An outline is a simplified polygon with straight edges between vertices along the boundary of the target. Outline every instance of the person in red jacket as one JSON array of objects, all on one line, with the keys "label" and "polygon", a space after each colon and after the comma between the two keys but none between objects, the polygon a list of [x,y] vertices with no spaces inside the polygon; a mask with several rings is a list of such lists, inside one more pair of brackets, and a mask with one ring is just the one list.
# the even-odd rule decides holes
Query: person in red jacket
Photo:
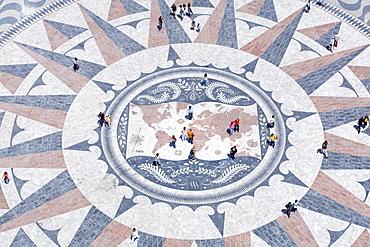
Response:
[{"label": "person in red jacket", "polygon": [[235,121],[234,119],[234,132],[239,132],[239,125],[240,121],[238,117]]}]

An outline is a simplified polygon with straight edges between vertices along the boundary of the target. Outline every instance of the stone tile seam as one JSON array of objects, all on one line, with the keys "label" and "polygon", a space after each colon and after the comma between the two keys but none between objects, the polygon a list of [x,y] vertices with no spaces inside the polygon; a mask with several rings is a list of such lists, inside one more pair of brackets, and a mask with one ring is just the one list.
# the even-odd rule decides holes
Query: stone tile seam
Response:
[{"label": "stone tile seam", "polygon": [[[347,23],[365,36],[370,38],[370,27],[365,23],[361,20],[348,13],[344,10],[333,5],[327,2],[325,7],[316,5],[317,0],[313,0],[311,5],[324,10],[335,16],[343,21]],[[365,24],[366,29],[359,28],[355,26],[359,24],[358,22],[362,23],[360,24]],[[307,0],[306,0],[302,0],[300,1],[307,2]]]},{"label": "stone tile seam", "polygon": [[81,1],[79,0],[58,0],[58,1],[51,3],[50,4],[39,9],[35,12],[17,22],[8,29],[3,32],[0,36],[0,49],[18,34],[34,23],[50,14],[60,9],[76,2]]}]

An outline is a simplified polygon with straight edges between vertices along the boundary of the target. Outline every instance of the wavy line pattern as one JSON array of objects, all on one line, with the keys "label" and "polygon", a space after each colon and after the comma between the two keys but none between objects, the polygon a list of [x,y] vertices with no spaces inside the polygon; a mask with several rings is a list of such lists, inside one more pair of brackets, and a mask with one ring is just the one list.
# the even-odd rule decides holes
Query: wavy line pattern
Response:
[{"label": "wavy line pattern", "polygon": [[369,25],[370,25],[370,15],[366,15],[370,12],[370,1],[368,0],[358,0],[357,2],[353,3],[353,1],[350,1],[350,3],[345,2],[347,1],[339,0],[328,0],[328,2],[346,11],[364,22]]},{"label": "wavy line pattern", "polygon": [[1,1],[0,2],[0,33],[4,32],[6,30],[14,24],[19,21],[24,17],[24,13],[27,8],[27,12],[35,10],[45,5],[54,1],[56,0],[3,0]]},{"label": "wavy line pattern", "polygon": [[[78,1],[79,0],[45,0],[47,1],[45,5],[31,14],[17,22],[17,23],[10,28],[11,24],[6,26],[0,24],[0,49],[4,45],[10,40],[17,34],[22,31],[35,22],[43,18],[47,15],[61,8]],[[11,1],[15,2],[20,0],[9,0],[4,4]],[[13,11],[22,17],[22,13]],[[4,0],[0,2],[1,6],[4,2]],[[2,18],[0,12],[0,19]],[[23,8],[22,6],[22,11],[24,11]],[[17,20],[20,18],[18,16]],[[8,22],[10,21],[12,20],[8,20]],[[3,21],[6,22],[6,20]]]},{"label": "wavy line pattern", "polygon": [[[348,10],[343,8],[338,1],[342,0],[328,0],[328,3],[324,6],[314,5],[318,2],[323,2],[318,0],[311,1],[313,5],[326,11],[337,17],[342,20],[356,29],[360,32],[369,37],[370,37],[370,14],[367,14],[370,9],[370,0],[358,0],[360,1],[364,1],[360,3],[366,2],[368,4],[359,9],[364,12],[363,17],[361,17],[361,12],[360,14],[355,11]],[[346,7],[351,8],[356,8],[356,6],[349,7],[349,5],[345,5]],[[307,2],[307,0],[300,0],[304,2]],[[366,20],[361,20],[363,18]],[[358,4],[359,2],[355,3]]]}]

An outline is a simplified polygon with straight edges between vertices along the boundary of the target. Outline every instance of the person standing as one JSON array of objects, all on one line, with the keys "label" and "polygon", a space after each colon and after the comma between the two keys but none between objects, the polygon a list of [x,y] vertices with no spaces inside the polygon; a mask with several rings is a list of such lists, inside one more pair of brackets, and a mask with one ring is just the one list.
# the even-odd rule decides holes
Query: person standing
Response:
[{"label": "person standing", "polygon": [[188,119],[191,120],[193,119],[193,110],[191,106],[189,106],[187,110],[188,115]]},{"label": "person standing", "polygon": [[336,32],[334,36],[334,47],[337,48],[338,46],[338,42],[339,44],[340,37],[338,32]]},{"label": "person standing", "polygon": [[175,137],[175,134],[174,136],[173,134],[172,139],[170,143],[170,147],[174,147],[176,150],[176,141],[177,141]]},{"label": "person standing", "polygon": [[328,146],[328,142],[329,141],[325,140],[322,145],[322,152],[325,158],[328,158],[328,154],[327,150]]},{"label": "person standing", "polygon": [[78,60],[76,56],[73,61],[74,64],[73,65],[74,72],[77,72],[79,68]]},{"label": "person standing", "polygon": [[239,132],[239,127],[240,121],[238,117],[235,121],[234,119],[234,132]]},{"label": "person standing", "polygon": [[158,26],[157,27],[159,31],[162,29],[163,25],[163,18],[161,15],[158,19]]},{"label": "person standing", "polygon": [[10,178],[9,180],[9,176],[7,172],[4,172],[3,176],[3,180],[5,184],[9,184]]},{"label": "person standing", "polygon": [[194,132],[192,130],[191,128],[187,134],[188,136],[188,142],[191,144],[193,144],[194,140],[194,136],[195,136]]},{"label": "person standing", "polygon": [[233,146],[230,151],[230,157],[233,161],[235,158],[235,156],[237,152],[237,150],[236,146]]},{"label": "person standing", "polygon": [[140,236],[139,237],[138,232],[135,227],[134,229],[133,227],[132,232],[130,236],[130,244],[131,244],[137,240],[138,240]]}]

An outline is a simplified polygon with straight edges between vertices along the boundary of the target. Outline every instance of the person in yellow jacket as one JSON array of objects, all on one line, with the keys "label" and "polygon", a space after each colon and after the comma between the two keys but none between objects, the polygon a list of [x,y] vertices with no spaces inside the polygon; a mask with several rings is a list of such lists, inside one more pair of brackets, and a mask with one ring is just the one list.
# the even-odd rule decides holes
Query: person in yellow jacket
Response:
[{"label": "person in yellow jacket", "polygon": [[268,144],[274,148],[275,146],[275,140],[279,139],[278,138],[278,136],[277,136],[272,133],[269,137],[269,139]]}]

